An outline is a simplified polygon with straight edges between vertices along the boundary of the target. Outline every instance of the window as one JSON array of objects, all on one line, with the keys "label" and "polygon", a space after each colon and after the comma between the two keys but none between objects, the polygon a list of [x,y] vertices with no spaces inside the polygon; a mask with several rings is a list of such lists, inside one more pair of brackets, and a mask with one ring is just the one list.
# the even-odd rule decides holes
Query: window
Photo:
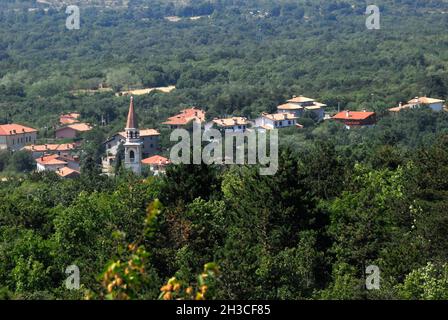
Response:
[{"label": "window", "polygon": [[131,150],[129,154],[130,161],[131,163],[135,162],[135,152]]},{"label": "window", "polygon": [[291,121],[289,119],[288,124],[289,125],[291,125]]}]

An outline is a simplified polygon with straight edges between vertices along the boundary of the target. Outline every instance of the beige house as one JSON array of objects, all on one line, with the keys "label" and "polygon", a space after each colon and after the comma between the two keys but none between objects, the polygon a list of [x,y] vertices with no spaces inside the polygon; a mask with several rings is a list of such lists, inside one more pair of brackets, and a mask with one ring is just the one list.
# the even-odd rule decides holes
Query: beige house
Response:
[{"label": "beige house", "polygon": [[6,124],[4,125],[0,125],[0,150],[10,150],[14,151],[22,149],[26,145],[35,143],[37,138],[37,130],[32,128],[27,127],[17,124]]},{"label": "beige house", "polygon": [[216,118],[211,121],[205,125],[205,130],[208,130],[212,128],[216,128],[225,132],[245,132],[249,126],[249,122],[247,118],[241,117],[234,117],[230,118]]},{"label": "beige house", "polygon": [[317,121],[322,121],[324,118],[324,112],[325,114],[324,108],[326,105],[318,102],[311,98],[305,97],[301,95],[299,96],[295,96],[291,99],[287,101],[288,102],[277,107],[279,113],[294,113],[298,117],[302,117],[306,111],[314,113],[316,117]]},{"label": "beige house", "polygon": [[432,110],[433,111],[438,112],[443,111],[445,102],[444,100],[425,97],[414,97],[416,98],[410,100],[405,104],[400,103],[399,106],[395,107],[389,109],[390,112],[400,112],[401,110],[408,109],[414,109],[419,108],[426,107]]}]

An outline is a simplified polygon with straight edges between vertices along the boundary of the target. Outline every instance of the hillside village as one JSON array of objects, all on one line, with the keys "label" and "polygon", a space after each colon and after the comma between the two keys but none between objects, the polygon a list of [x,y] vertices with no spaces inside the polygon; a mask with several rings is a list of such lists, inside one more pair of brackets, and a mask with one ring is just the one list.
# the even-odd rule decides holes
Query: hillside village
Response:
[{"label": "hillside village", "polygon": [[[224,132],[242,133],[252,130],[258,130],[262,131],[287,128],[303,129],[303,126],[297,121],[307,113],[311,115],[317,123],[325,121],[335,121],[343,124],[346,129],[375,126],[378,117],[375,112],[365,110],[359,111],[344,110],[331,115],[325,109],[326,105],[311,98],[300,95],[293,97],[277,107],[277,112],[273,113],[262,112],[259,117],[254,119],[238,116],[233,116],[222,118],[207,119],[205,111],[198,107],[192,107],[181,110],[179,114],[172,116],[160,124],[171,129],[189,128],[193,122],[200,124],[206,130],[214,128]],[[13,152],[21,150],[29,152],[34,160],[36,172],[51,171],[64,178],[72,178],[81,175],[80,155],[83,148],[83,134],[94,129],[92,124],[82,122],[81,113],[73,112],[59,115],[59,124],[55,131],[54,141],[44,144],[36,144],[38,130],[16,123],[0,125],[0,150],[7,150]],[[134,99],[131,95],[127,120],[123,131],[118,132],[103,142],[105,151],[101,165],[103,174],[113,175],[119,162],[137,174],[142,174],[142,167],[147,168],[154,176],[164,173],[166,166],[170,164],[170,160],[162,155],[161,138],[161,132],[154,128],[139,128],[137,119],[138,113],[134,107]],[[416,97],[403,104],[389,108],[389,114],[394,114],[407,109],[426,108],[436,112],[446,111],[445,100],[426,97]]]}]

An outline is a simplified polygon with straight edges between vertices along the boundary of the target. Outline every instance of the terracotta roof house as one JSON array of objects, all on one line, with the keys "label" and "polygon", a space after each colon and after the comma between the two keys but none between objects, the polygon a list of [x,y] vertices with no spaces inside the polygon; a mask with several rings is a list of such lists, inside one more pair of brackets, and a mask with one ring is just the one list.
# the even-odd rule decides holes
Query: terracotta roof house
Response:
[{"label": "terracotta roof house", "polygon": [[12,150],[14,151],[22,149],[26,145],[35,143],[37,138],[37,130],[32,128],[17,124],[5,124],[0,126],[0,150]]},{"label": "terracotta roof house", "polygon": [[59,139],[71,139],[76,138],[82,133],[92,130],[91,126],[85,123],[78,123],[74,124],[68,125],[67,126],[56,129],[56,138]]},{"label": "terracotta roof house", "polygon": [[36,145],[32,145],[26,146],[22,149],[24,150],[32,152],[33,157],[36,158],[40,157],[44,155],[55,154],[60,155],[64,154],[68,154],[73,151],[77,149],[77,145],[73,143],[69,143],[65,144],[52,144]]},{"label": "terracotta roof house", "polygon": [[65,178],[72,178],[76,177],[80,175],[80,172],[76,170],[72,169],[68,167],[63,167],[59,169],[58,169],[55,171],[58,176]]},{"label": "terracotta roof house", "polygon": [[205,121],[205,111],[202,110],[195,107],[194,107],[182,110],[179,114],[169,118],[164,122],[161,124],[168,125],[169,125],[171,129],[175,129],[186,126],[187,125],[193,121],[200,123],[206,122]]},{"label": "terracotta roof house", "polygon": [[47,171],[52,171],[63,177],[76,175],[76,172],[79,176],[80,167],[79,162],[79,157],[74,157],[67,155],[62,155],[62,156],[55,154],[50,155],[46,155],[39,157],[35,159],[37,168],[36,168],[38,172]]},{"label": "terracotta roof house", "polygon": [[60,159],[58,155],[46,155],[41,157],[40,157],[35,160],[37,164],[37,170],[38,172],[45,171],[55,171],[66,166],[68,164],[67,162]]},{"label": "terracotta roof house", "polygon": [[348,129],[359,126],[373,126],[376,122],[376,112],[360,111],[346,111],[340,112],[331,118],[334,120],[343,123],[346,127]]},{"label": "terracotta roof house", "polygon": [[156,155],[142,160],[141,163],[150,167],[151,173],[152,171],[154,175],[158,175],[165,172],[165,170],[166,166],[170,164],[172,162],[170,160],[164,157],[159,155]]}]

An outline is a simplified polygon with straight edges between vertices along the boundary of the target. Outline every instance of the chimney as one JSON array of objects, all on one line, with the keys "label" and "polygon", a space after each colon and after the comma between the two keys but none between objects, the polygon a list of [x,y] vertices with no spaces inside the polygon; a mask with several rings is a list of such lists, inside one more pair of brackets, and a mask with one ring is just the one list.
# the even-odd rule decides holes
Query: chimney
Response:
[{"label": "chimney", "polygon": [[349,118],[350,117],[350,113],[347,109],[346,113],[346,117]]},{"label": "chimney", "polygon": [[402,102],[399,102],[399,107],[402,107]]}]

